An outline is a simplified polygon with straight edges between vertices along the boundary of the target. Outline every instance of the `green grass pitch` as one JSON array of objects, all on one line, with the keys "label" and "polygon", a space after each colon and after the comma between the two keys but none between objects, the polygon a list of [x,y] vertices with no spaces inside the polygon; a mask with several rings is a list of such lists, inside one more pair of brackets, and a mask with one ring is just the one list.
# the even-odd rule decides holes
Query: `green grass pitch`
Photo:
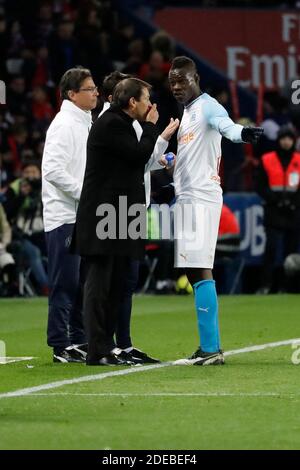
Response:
[{"label": "green grass pitch", "polygon": [[[239,354],[228,357],[224,367],[169,366],[96,380],[66,385],[23,396],[3,397],[4,393],[63,380],[127,369],[123,368],[89,367],[82,364],[52,364],[51,351],[46,345],[47,302],[43,299],[1,300],[0,302],[0,340],[5,342],[7,356],[35,356],[34,360],[0,365],[0,449],[165,449],[300,449],[300,365],[292,364],[292,354],[298,352],[290,345],[265,349],[261,351]],[[220,298],[220,317],[222,345],[225,351],[300,337],[300,296],[279,295],[275,296],[240,296]],[[165,361],[171,361],[191,354],[197,347],[198,340],[192,296],[137,297],[134,302],[132,333],[136,346]]]}]

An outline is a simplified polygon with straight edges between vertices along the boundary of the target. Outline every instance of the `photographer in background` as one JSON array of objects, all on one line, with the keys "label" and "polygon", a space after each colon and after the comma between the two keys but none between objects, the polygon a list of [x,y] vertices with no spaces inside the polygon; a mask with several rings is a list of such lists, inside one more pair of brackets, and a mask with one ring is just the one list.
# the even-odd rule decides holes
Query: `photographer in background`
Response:
[{"label": "photographer in background", "polygon": [[5,194],[4,206],[9,222],[12,227],[12,239],[11,250],[19,260],[20,264],[24,264],[30,267],[35,281],[40,294],[44,295],[48,295],[48,282],[47,275],[42,260],[43,255],[46,253],[43,227],[41,191],[41,173],[39,164],[34,161],[28,161],[23,165],[22,172],[22,176],[11,183]]}]

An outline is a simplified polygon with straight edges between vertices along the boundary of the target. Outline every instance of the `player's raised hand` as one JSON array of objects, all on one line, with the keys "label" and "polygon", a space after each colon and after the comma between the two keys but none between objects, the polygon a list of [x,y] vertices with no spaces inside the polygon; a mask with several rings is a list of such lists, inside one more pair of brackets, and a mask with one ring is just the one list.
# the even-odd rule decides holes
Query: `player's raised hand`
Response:
[{"label": "player's raised hand", "polygon": [[241,137],[244,142],[256,143],[262,135],[264,131],[265,130],[261,127],[251,127],[247,126],[243,128],[241,133]]},{"label": "player's raised hand", "polygon": [[154,124],[156,124],[157,121],[159,117],[158,111],[157,110],[157,106],[155,102],[150,108],[146,117],[146,122],[150,122]]},{"label": "player's raised hand", "polygon": [[170,122],[166,128],[164,130],[161,135],[161,136],[164,140],[169,141],[172,136],[175,132],[179,126],[179,119],[175,119],[175,121],[172,117],[170,120]]}]

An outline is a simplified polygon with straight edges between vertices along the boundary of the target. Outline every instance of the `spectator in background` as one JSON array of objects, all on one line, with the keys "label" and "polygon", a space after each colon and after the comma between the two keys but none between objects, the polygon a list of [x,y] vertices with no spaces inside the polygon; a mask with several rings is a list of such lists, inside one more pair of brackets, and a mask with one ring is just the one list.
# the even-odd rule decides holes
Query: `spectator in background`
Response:
[{"label": "spectator in background", "polygon": [[21,76],[16,75],[10,80],[7,92],[7,105],[10,113],[14,115],[15,114],[20,115],[18,114],[28,115],[28,102],[26,94],[26,86],[25,79]]},{"label": "spectator in background", "polygon": [[5,114],[4,110],[0,108],[0,193],[2,192],[2,188],[6,186],[8,182],[13,179],[13,173],[12,168],[9,162],[11,157],[7,144],[7,137],[8,125]]},{"label": "spectator in background", "polygon": [[9,45],[8,52],[9,55],[14,56],[14,55],[18,56],[18,55],[25,44],[25,42],[21,31],[20,22],[16,20],[11,24],[10,31]]},{"label": "spectator in background", "polygon": [[97,8],[90,8],[92,9],[85,10],[79,19],[76,30],[76,37],[78,41],[79,49],[80,62],[85,64],[88,69],[90,69],[96,83],[100,83],[106,74],[113,70],[113,67],[110,59],[107,53],[105,42],[105,38],[103,32],[102,25]]},{"label": "spectator in background", "polygon": [[159,51],[162,55],[165,62],[171,62],[175,55],[175,40],[164,31],[158,31],[151,37],[150,41],[151,45],[153,51]]},{"label": "spectator in background", "polygon": [[157,83],[163,82],[166,78],[168,74],[171,64],[165,61],[163,56],[160,51],[153,51],[150,56],[149,61],[143,64],[139,72],[139,77],[142,79],[146,79],[150,81],[154,85]]},{"label": "spectator in background", "polygon": [[53,31],[54,25],[55,24],[53,16],[53,5],[49,1],[44,1],[40,5],[36,15],[34,25],[35,23],[35,32],[36,36],[35,39],[46,41],[50,36]]},{"label": "spectator in background", "polygon": [[17,294],[18,290],[17,282],[16,269],[15,262],[11,254],[7,252],[7,247],[11,242],[11,228],[9,224],[4,210],[2,205],[0,203],[0,296],[9,296]]},{"label": "spectator in background", "polygon": [[128,47],[128,58],[124,67],[122,70],[123,73],[137,76],[142,65],[144,61],[145,51],[144,43],[142,39],[138,38],[131,41]]},{"label": "spectator in background", "polygon": [[269,91],[264,94],[264,120],[261,124],[264,129],[264,134],[256,147],[256,152],[257,156],[261,156],[262,154],[275,149],[276,147],[276,141],[278,132],[281,126],[291,124],[291,119],[287,111],[288,109],[288,102],[286,98],[282,96],[276,91]]},{"label": "spectator in background", "polygon": [[44,132],[46,131],[50,124],[50,123],[54,116],[54,110],[49,100],[46,92],[44,88],[40,86],[33,87],[32,96],[32,103],[31,107],[33,119],[36,121],[35,127]]},{"label": "spectator in background", "polygon": [[51,68],[55,82],[58,83],[61,77],[66,70],[77,65],[80,60],[78,56],[79,45],[73,34],[75,25],[70,21],[64,20],[59,23],[56,31],[49,42],[49,49]]},{"label": "spectator in background", "polygon": [[[162,52],[158,50],[153,50],[147,63],[146,61],[141,67],[138,73],[139,78],[144,79],[149,82],[152,86],[151,96],[155,102],[159,103],[160,109],[160,115],[158,123],[158,126],[161,131],[167,126],[171,115],[179,118],[179,113],[177,104],[170,91],[168,83],[168,73],[171,65],[169,61],[165,60]],[[175,147],[171,149],[175,151]]]},{"label": "spectator in background", "polygon": [[36,53],[35,65],[34,67],[32,81],[32,86],[42,86],[49,85],[47,86],[53,85],[52,79],[50,71],[49,56],[49,49],[44,45],[42,45],[37,48]]},{"label": "spectator in background", "polygon": [[6,78],[7,73],[5,61],[7,56],[7,52],[9,45],[9,35],[7,29],[7,24],[5,16],[1,11],[0,16],[0,76],[3,78],[1,79]]},{"label": "spectator in background", "polygon": [[[264,264],[262,276],[262,287],[258,292],[264,294],[269,293],[273,287],[273,273],[281,247],[283,252],[284,257],[292,253],[297,253],[299,249],[300,233],[300,153],[295,151],[296,134],[289,126],[284,126],[278,131],[276,146],[276,150],[263,155],[261,161],[257,174],[257,191],[264,201],[264,222],[266,233],[266,243],[264,259]],[[281,273],[279,289],[284,289],[284,284],[283,273]]]},{"label": "spectator in background", "polygon": [[0,197],[4,191],[9,183],[9,182],[13,180],[13,173],[12,173],[9,168],[9,164],[7,167],[5,159],[7,155],[7,153],[6,153],[1,150],[0,153]]},{"label": "spectator in background", "polygon": [[27,162],[23,167],[21,178],[17,179],[10,184],[4,195],[5,198],[3,204],[10,224],[11,224],[13,233],[12,250],[16,255],[21,263],[31,267],[33,276],[39,291],[43,295],[48,295],[48,280],[42,258],[45,253],[45,245],[43,227],[41,189],[41,175],[39,165],[34,162]]},{"label": "spectator in background", "polygon": [[7,157],[7,164],[11,167],[11,171],[18,176],[22,166],[22,157],[21,157],[23,150],[25,150],[27,146],[28,132],[25,126],[16,124],[16,125],[12,127],[11,131],[7,138],[7,150],[9,151],[9,155]]},{"label": "spectator in background", "polygon": [[114,59],[114,67],[119,70],[124,68],[128,57],[128,48],[131,42],[134,38],[134,28],[132,24],[126,21],[122,21],[119,27],[117,32],[115,33],[111,39],[111,54]]}]

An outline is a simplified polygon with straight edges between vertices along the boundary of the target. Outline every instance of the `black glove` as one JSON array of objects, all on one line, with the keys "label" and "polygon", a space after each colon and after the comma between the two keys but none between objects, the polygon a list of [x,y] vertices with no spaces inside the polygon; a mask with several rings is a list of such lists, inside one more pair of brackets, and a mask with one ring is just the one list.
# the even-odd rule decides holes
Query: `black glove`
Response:
[{"label": "black glove", "polygon": [[265,130],[261,127],[248,127],[248,126],[243,128],[241,133],[241,137],[244,142],[256,143],[263,133],[264,131]]}]

